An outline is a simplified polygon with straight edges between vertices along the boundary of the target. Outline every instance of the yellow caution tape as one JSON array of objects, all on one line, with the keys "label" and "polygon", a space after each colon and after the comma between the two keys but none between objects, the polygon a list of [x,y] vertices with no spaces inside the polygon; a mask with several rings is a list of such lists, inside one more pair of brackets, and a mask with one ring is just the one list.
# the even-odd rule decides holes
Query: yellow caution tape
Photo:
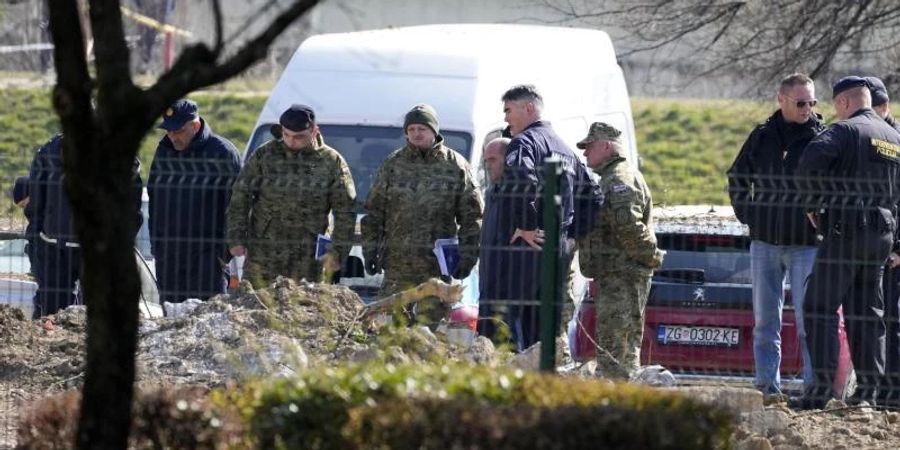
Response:
[{"label": "yellow caution tape", "polygon": [[162,23],[152,18],[133,11],[125,7],[119,6],[123,15],[141,24],[165,33],[171,33],[188,38],[192,38],[193,34],[189,31],[180,29],[171,25]]}]

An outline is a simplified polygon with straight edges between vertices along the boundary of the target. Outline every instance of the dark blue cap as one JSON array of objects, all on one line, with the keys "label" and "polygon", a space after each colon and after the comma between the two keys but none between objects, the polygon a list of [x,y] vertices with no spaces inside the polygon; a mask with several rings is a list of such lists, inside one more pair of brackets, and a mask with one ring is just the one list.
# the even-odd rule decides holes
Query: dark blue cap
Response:
[{"label": "dark blue cap", "polygon": [[886,88],[882,80],[876,77],[865,77],[866,80],[870,88],[872,99],[872,106],[879,106],[889,102],[889,96]]},{"label": "dark blue cap", "polygon": [[16,179],[13,188],[12,193],[13,201],[16,205],[29,196],[29,176],[25,175],[27,176],[22,176]]},{"label": "dark blue cap", "polygon": [[868,86],[866,79],[858,76],[849,76],[842,78],[835,83],[832,88],[832,98],[837,97],[841,93],[847,90],[858,87]]},{"label": "dark blue cap", "polygon": [[296,132],[304,131],[310,128],[315,122],[315,114],[310,106],[299,104],[294,104],[285,111],[283,113],[280,117],[279,122],[281,126],[289,130]]},{"label": "dark blue cap", "polygon": [[187,99],[180,99],[164,112],[163,117],[163,122],[157,127],[169,131],[174,131],[183,127],[186,123],[199,117],[198,106],[195,102]]}]

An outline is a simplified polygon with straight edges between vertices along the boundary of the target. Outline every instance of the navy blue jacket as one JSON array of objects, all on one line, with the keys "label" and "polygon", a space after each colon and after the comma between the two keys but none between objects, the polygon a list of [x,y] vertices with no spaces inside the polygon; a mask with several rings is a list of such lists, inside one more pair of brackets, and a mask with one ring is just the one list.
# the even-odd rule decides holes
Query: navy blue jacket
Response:
[{"label": "navy blue jacket", "polygon": [[[575,227],[574,189],[586,180],[591,179],[587,169],[571,149],[553,130],[548,122],[538,120],[514,137],[508,147],[503,177],[499,184],[489,188],[482,228],[482,245],[480,271],[482,299],[495,300],[535,299],[538,293],[540,276],[540,251],[531,249],[521,238],[511,245],[510,240],[516,229],[531,230],[544,227],[542,194],[544,162],[552,156],[562,161],[564,171],[560,188],[561,202],[558,213],[561,219],[562,237],[573,237],[581,227]],[[586,190],[595,191],[591,185]]]},{"label": "navy blue jacket", "polygon": [[[31,232],[35,236],[42,234],[49,238],[67,242],[77,242],[78,240],[73,226],[71,208],[64,186],[65,177],[62,166],[62,133],[55,136],[37,151],[31,165],[29,186],[30,198],[29,203],[31,218]],[[142,183],[139,173],[139,163],[136,159],[134,174],[134,211],[136,223],[135,234],[143,220],[140,212]]]},{"label": "navy blue jacket", "polygon": [[[201,128],[184,151],[176,151],[168,137],[163,137],[159,142],[150,171],[148,180],[149,208],[149,230],[153,254],[157,259],[187,261],[198,252],[213,252],[218,256],[225,257],[225,214],[231,194],[231,188],[240,170],[240,160],[237,149],[231,142],[213,133],[210,126],[201,118]],[[186,243],[192,244],[188,252]]]}]

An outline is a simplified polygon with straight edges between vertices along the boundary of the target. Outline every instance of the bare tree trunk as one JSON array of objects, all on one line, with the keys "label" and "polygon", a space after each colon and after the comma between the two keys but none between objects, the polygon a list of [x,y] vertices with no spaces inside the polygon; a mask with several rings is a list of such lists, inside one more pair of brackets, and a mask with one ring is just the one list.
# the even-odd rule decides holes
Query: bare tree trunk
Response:
[{"label": "bare tree trunk", "polygon": [[[89,0],[89,27],[94,39],[96,79],[91,79],[85,53],[85,33],[82,29],[78,5],[75,1],[53,0],[48,3],[58,83],[53,92],[53,103],[63,126],[63,169],[66,176],[65,188],[73,210],[73,222],[81,244],[83,274],[81,279],[84,298],[88,307],[86,371],[76,445],[80,449],[126,449],[130,429],[137,337],[140,282],[133,252],[137,223],[133,183],[135,157],[142,139],[170,104],[196,88],[220,82],[238,74],[263,57],[272,41],[294,21],[316,5],[319,0],[298,0],[272,21],[268,28],[225,61],[217,62],[223,51],[220,4],[215,0],[212,6],[217,32],[214,48],[199,44],[187,48],[168,72],[149,90],[141,90],[132,83],[119,0]],[[96,96],[96,106],[92,105],[92,96]]]}]

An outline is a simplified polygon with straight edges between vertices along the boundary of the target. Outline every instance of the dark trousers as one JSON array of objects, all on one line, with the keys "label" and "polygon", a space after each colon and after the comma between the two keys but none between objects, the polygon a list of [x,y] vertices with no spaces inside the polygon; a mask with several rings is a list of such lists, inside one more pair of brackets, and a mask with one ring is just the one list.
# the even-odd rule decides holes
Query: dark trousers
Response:
[{"label": "dark trousers", "polygon": [[[507,322],[511,324],[513,337],[519,351],[523,351],[541,340],[540,331],[540,325],[541,307],[540,303],[545,287],[538,281],[538,288],[533,299],[523,299],[520,304],[510,307]],[[559,283],[557,293],[554,297],[554,306],[551,312],[553,317],[554,338],[560,331],[563,301],[565,297],[564,293],[568,286],[568,277],[574,249],[574,245],[565,239],[561,239],[560,248],[559,270],[557,277]],[[542,265],[538,263],[536,273],[539,281],[543,275]]]},{"label": "dark trousers", "polygon": [[804,305],[808,344],[814,376],[814,381],[809,394],[822,400],[831,398],[833,381],[838,362],[838,318],[837,309],[842,306],[850,351],[858,382],[857,395],[860,400],[875,401],[875,395],[884,375],[885,353],[885,325],[883,320],[884,302],[882,286],[883,267],[891,249],[892,237],[890,231],[868,230],[829,234],[819,248],[807,290]]},{"label": "dark trousers", "polygon": [[886,329],[886,339],[885,378],[879,391],[880,403],[895,406],[900,406],[900,268],[885,268],[884,281],[883,285],[885,306],[884,318]]},{"label": "dark trousers", "polygon": [[36,319],[50,314],[54,314],[59,310],[77,303],[77,298],[74,293],[76,280],[80,279],[81,261],[81,253],[79,247],[68,247],[61,243],[55,244],[41,242],[33,249],[36,263],[38,279],[38,288],[36,293],[32,318]]},{"label": "dark trousers", "polygon": [[156,259],[156,265],[157,283],[161,302],[179,303],[189,298],[195,298],[205,300],[213,296],[226,292],[227,280],[225,276],[222,262],[218,259],[223,252],[217,248],[209,250],[182,254],[166,255]]}]

